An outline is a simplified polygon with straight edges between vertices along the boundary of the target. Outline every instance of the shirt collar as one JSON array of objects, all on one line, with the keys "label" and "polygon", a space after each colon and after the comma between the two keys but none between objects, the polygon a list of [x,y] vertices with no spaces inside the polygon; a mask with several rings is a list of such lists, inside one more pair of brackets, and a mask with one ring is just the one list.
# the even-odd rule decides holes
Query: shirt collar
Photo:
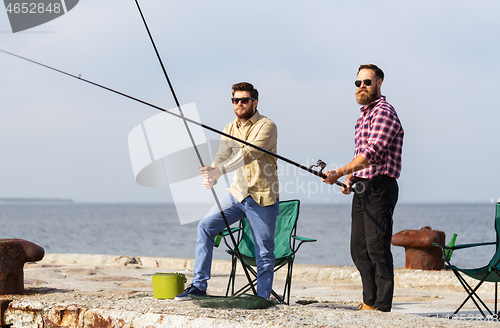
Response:
[{"label": "shirt collar", "polygon": [[385,96],[381,96],[379,97],[371,103],[360,108],[360,111],[363,112],[369,112],[373,107],[381,101],[385,101],[386,97]]}]

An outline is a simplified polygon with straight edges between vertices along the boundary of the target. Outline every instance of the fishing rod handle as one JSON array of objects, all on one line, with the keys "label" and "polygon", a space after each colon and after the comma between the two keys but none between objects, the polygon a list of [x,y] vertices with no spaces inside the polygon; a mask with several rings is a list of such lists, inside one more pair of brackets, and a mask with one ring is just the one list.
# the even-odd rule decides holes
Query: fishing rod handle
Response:
[{"label": "fishing rod handle", "polygon": [[344,183],[337,181],[336,180],[335,184],[343,188],[347,188],[347,187]]},{"label": "fishing rod handle", "polygon": [[[311,173],[315,174],[315,175],[324,179],[328,178],[327,177],[327,175],[321,172],[316,171],[308,168],[306,167],[302,167],[304,168]],[[347,188],[347,187],[344,183],[337,181],[336,181],[333,183],[343,188]]]}]

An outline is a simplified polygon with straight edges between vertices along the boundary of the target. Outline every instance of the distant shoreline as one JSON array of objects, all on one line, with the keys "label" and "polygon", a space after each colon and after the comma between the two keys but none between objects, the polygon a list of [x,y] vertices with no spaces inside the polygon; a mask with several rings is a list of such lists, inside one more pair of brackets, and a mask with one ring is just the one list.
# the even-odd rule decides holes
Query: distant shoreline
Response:
[{"label": "distant shoreline", "polygon": [[[175,202],[159,202],[153,201],[149,202],[145,201],[76,201],[72,199],[56,198],[32,198],[10,197],[8,198],[0,198],[0,204],[10,204],[33,203],[37,203],[41,204],[46,203],[77,204],[86,205],[90,204],[105,205],[162,205],[175,206]],[[431,206],[468,205],[494,205],[498,202],[486,202],[487,201],[475,202],[460,201],[452,202],[403,202],[399,202],[397,206],[416,206],[420,205]],[[351,202],[315,202],[301,201],[301,206],[351,206]],[[500,203],[500,199],[499,198],[498,203]]]},{"label": "distant shoreline", "polygon": [[17,197],[14,197],[10,198],[0,198],[0,204],[9,204],[28,203],[74,203],[73,199],[50,198],[27,198]]}]

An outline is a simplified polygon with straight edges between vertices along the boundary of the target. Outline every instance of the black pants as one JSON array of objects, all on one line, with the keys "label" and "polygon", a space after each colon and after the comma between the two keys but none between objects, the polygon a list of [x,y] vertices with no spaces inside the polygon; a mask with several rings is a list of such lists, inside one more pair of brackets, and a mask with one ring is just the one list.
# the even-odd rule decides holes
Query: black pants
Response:
[{"label": "black pants", "polygon": [[394,268],[391,250],[391,243],[393,222],[392,218],[394,209],[398,199],[399,188],[396,179],[385,176],[380,176],[373,179],[356,179],[356,192],[353,197],[352,209],[351,244],[351,256],[361,276],[363,289],[363,302],[368,305],[373,306],[379,310],[387,312],[391,310],[394,287]]}]

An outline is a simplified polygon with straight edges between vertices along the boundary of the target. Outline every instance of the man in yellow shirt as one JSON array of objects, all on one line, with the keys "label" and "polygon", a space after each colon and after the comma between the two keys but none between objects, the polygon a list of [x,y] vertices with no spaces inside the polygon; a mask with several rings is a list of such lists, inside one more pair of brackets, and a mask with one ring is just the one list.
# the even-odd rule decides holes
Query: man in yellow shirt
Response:
[{"label": "man in yellow shirt", "polygon": [[[272,288],[274,273],[274,234],[277,216],[279,212],[279,187],[276,158],[250,146],[244,145],[223,136],[219,149],[211,166],[200,167],[200,171],[204,179],[203,183],[207,189],[212,188],[221,175],[235,171],[234,181],[224,196],[219,200],[229,225],[247,217],[251,228],[254,240],[257,269],[257,295],[269,299]],[[224,132],[237,138],[275,153],[277,152],[277,128],[275,124],[257,110],[259,92],[250,83],[242,82],[232,86],[233,103],[236,119],[225,127]],[[190,300],[189,294],[206,295],[207,283],[210,277],[214,238],[221,230],[226,227],[218,207],[214,206],[204,218],[198,224],[194,271],[194,277],[190,286],[181,294],[177,296],[175,300]]]}]

